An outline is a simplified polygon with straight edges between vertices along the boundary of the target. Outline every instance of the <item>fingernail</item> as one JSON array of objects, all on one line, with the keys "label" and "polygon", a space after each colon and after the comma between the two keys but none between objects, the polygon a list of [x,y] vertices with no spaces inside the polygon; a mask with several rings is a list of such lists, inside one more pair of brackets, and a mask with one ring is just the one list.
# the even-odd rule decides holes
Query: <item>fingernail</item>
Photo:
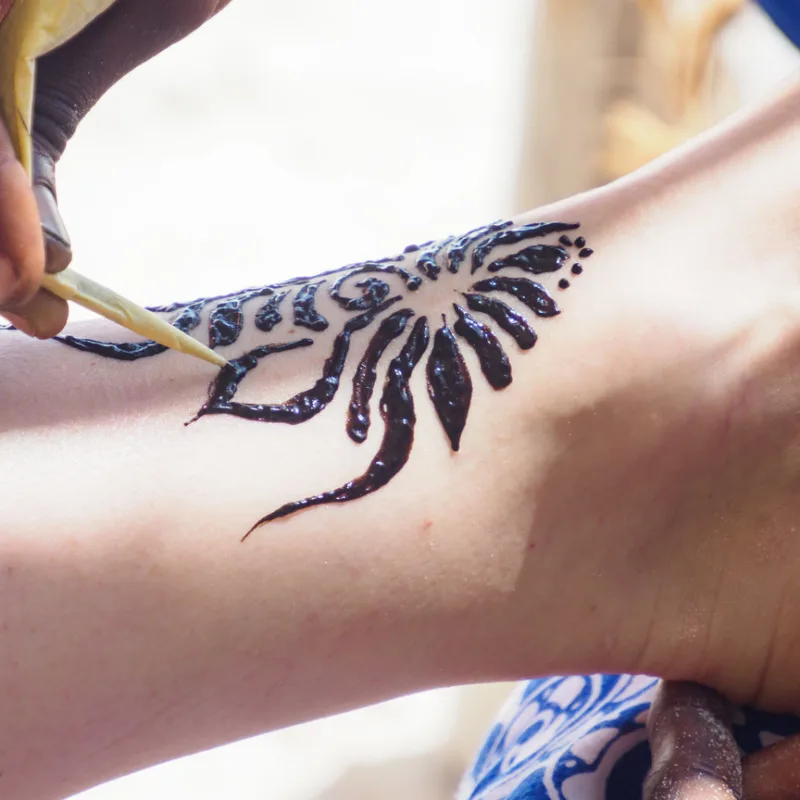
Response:
[{"label": "fingernail", "polygon": [[71,263],[72,257],[71,242],[52,191],[47,186],[37,183],[34,187],[34,192],[39,212],[41,224],[45,242],[46,258],[46,272],[52,273],[61,271]]},{"label": "fingernail", "polygon": [[7,303],[13,298],[17,288],[18,282],[18,272],[11,261],[4,255],[0,253],[0,305]]},{"label": "fingernail", "polygon": [[27,320],[15,314],[9,312],[3,311],[3,316],[17,329],[21,332],[33,338],[36,338],[36,334],[34,329]]}]

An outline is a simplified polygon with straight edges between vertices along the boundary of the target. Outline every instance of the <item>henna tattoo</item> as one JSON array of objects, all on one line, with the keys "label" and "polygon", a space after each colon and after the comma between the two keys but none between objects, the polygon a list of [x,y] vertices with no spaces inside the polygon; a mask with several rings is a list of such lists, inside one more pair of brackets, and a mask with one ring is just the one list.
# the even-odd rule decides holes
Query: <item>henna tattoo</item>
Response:
[{"label": "henna tattoo", "polygon": [[231,401],[242,381],[264,356],[301,346],[313,345],[313,340],[305,339],[286,345],[277,345],[271,350],[257,349],[223,367],[210,389],[208,402],[202,407],[192,422],[208,414],[228,414],[255,421],[297,424],[307,421],[321,412],[336,396],[349,350],[352,334],[364,328],[380,313],[402,298],[394,297],[371,310],[349,320],[335,340],[331,354],[325,362],[322,375],[311,389],[301,392],[282,404],[261,404],[239,403]]},{"label": "henna tattoo", "polygon": [[472,396],[472,383],[467,365],[458,347],[455,338],[443,315],[443,326],[435,333],[432,351],[427,366],[427,378],[428,392],[443,428],[450,441],[452,451],[459,451],[461,437],[466,424]]},{"label": "henna tattoo", "polygon": [[304,285],[297,294],[294,301],[294,321],[295,325],[308,328],[313,331],[318,332],[326,330],[329,326],[328,320],[317,312],[315,304],[316,295],[321,283]]},{"label": "henna tattoo", "polygon": [[472,287],[472,291],[483,292],[501,291],[510,294],[518,299],[534,312],[537,316],[550,317],[560,314],[560,310],[555,302],[542,285],[525,278],[496,277],[475,283]]},{"label": "henna tattoo", "polygon": [[480,294],[466,293],[464,295],[469,309],[477,313],[483,313],[492,318],[498,325],[515,339],[520,349],[525,350],[531,349],[537,342],[538,337],[535,331],[523,317],[503,302]]},{"label": "henna tattoo", "polygon": [[[508,354],[490,326],[495,326],[513,339],[520,351],[532,350],[539,338],[526,311],[538,319],[556,318],[562,311],[546,286],[527,275],[548,276],[570,263],[573,277],[585,272],[583,262],[594,254],[582,235],[573,240],[566,233],[578,229],[578,223],[547,222],[517,226],[502,220],[458,236],[408,247],[396,257],[359,263],[320,274],[197,301],[173,304],[152,310],[175,315],[171,323],[185,332],[197,331],[208,307],[208,340],[211,348],[233,347],[240,339],[248,323],[245,306],[260,297],[264,302],[252,316],[255,329],[269,335],[284,322],[282,306],[290,296],[293,324],[317,334],[329,329],[331,321],[316,308],[323,289],[333,307],[352,315],[335,335],[320,375],[311,387],[280,403],[244,403],[234,400],[244,379],[270,357],[315,345],[312,336],[263,344],[229,361],[209,387],[208,398],[188,425],[206,416],[227,415],[258,422],[300,424],[320,414],[336,397],[348,359],[354,335],[375,323],[377,327],[367,341],[354,373],[345,429],[352,442],[365,443],[371,427],[370,409],[381,360],[392,343],[404,336],[416,309],[403,305],[395,310],[392,306],[405,303],[428,282],[440,282],[469,262],[471,276],[483,269],[489,275],[457,289],[467,308],[455,303],[441,314],[443,324],[431,335],[427,316],[419,316],[385,374],[379,407],[384,424],[383,438],[366,473],[338,488],[286,504],[259,520],[244,538],[264,524],[315,506],[351,501],[376,491],[391,481],[408,461],[413,444],[416,415],[411,387],[412,374],[431,346],[426,365],[427,394],[453,452],[459,451],[472,403],[473,383],[461,346],[473,350],[487,383],[497,391],[512,384],[512,370]],[[136,361],[164,353],[167,349],[153,342],[112,343],[66,336],[57,339],[69,347],[120,361]],[[556,284],[564,291],[571,283],[562,277]],[[399,281],[404,291],[396,294]]]},{"label": "henna tattoo", "polygon": [[385,423],[384,437],[377,454],[363,475],[334,490],[286,504],[257,522],[246,535],[245,539],[255,530],[262,525],[304,509],[324,504],[346,502],[363,497],[383,487],[401,470],[408,460],[413,443],[416,418],[413,397],[409,386],[412,373],[428,347],[429,333],[427,318],[422,316],[416,323],[400,355],[391,362],[380,404],[380,411]]},{"label": "henna tattoo", "polygon": [[492,388],[497,390],[505,388],[511,384],[512,380],[511,366],[507,356],[501,344],[489,327],[479,322],[461,307],[454,303],[454,309],[458,318],[454,325],[455,332],[465,340],[475,352],[478,358],[482,372]]},{"label": "henna tattoo", "polygon": [[282,291],[273,294],[267,301],[258,311],[255,318],[256,327],[263,332],[271,332],[273,328],[281,322],[283,318],[279,311],[280,305],[284,298],[288,295],[289,291]]},{"label": "henna tattoo", "polygon": [[209,319],[209,347],[213,349],[234,344],[241,334],[244,322],[243,305],[249,300],[273,293],[269,286],[255,290],[223,300],[212,312]]},{"label": "henna tattoo", "polygon": [[366,441],[370,424],[370,410],[369,406],[377,376],[377,365],[387,346],[404,332],[408,321],[415,313],[410,309],[404,309],[394,313],[382,321],[376,333],[372,338],[358,367],[353,382],[353,391],[348,413],[347,432],[351,439],[359,444]]},{"label": "henna tattoo", "polygon": [[[576,229],[579,224],[547,223],[537,223],[520,227],[512,230],[505,230],[487,237],[476,246],[473,252],[472,272],[475,273],[483,264],[486,258],[493,250],[502,245],[510,245],[534,238],[541,238],[553,233]],[[536,245],[532,248],[526,248],[522,253],[532,250],[536,250]],[[548,248],[555,251],[566,252],[559,248]],[[494,271],[491,266],[488,271]]]}]

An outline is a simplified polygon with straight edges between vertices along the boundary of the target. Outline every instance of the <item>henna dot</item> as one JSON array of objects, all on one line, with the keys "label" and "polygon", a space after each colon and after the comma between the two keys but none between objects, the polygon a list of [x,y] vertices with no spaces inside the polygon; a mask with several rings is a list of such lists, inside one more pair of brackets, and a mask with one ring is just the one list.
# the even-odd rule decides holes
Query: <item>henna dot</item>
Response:
[{"label": "henna dot", "polygon": [[585,238],[581,236],[575,240],[575,244],[578,248],[582,248],[586,246],[586,242]]},{"label": "henna dot", "polygon": [[585,248],[580,251],[579,256],[579,257],[584,259],[590,257],[593,253],[594,251],[590,248]]},{"label": "henna dot", "polygon": [[572,274],[577,275],[578,275],[582,274],[583,270],[583,266],[579,263],[574,263],[571,268],[571,270]]},{"label": "henna dot", "polygon": [[420,247],[419,245],[415,244],[411,244],[405,248],[403,252],[407,254],[412,253],[419,251]]},{"label": "henna dot", "polygon": [[570,284],[570,283],[567,279],[563,278],[558,282],[558,287],[561,289],[565,289],[569,288]]},{"label": "henna dot", "polygon": [[571,239],[567,236],[566,235],[562,235],[559,240],[560,243],[566,247],[572,247],[573,243]]}]

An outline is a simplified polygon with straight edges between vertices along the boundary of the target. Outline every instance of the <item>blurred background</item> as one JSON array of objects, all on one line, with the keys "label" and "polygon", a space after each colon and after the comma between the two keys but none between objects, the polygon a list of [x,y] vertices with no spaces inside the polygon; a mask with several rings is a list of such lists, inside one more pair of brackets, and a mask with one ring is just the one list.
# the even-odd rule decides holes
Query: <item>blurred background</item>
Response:
[{"label": "blurred background", "polygon": [[[743,0],[411,0],[403,2],[237,0],[205,28],[117,85],[82,125],[60,168],[59,196],[74,245],[76,267],[146,305],[236,289],[396,252],[408,243],[463,230],[602,183],[632,170],[742,106],[765,97],[800,64],[799,56],[756,6]],[[82,794],[79,800],[211,800],[447,800],[480,744],[510,687],[482,686],[430,692],[264,736],[148,770]]]}]

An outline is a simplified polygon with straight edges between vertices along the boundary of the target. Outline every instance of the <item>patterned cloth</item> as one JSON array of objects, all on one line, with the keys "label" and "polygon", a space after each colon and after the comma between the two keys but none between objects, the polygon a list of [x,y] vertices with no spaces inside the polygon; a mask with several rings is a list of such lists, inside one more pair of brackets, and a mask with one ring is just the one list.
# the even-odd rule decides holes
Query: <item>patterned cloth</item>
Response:
[{"label": "patterned cloth", "polygon": [[[592,675],[539,679],[520,685],[509,700],[470,770],[465,776],[458,794],[459,800],[641,800],[643,783],[650,765],[650,756],[645,727],[646,717],[657,683],[652,677],[625,675]],[[753,752],[786,736],[800,732],[800,718],[788,715],[772,715],[750,709],[737,710],[733,731],[743,752]]]}]

